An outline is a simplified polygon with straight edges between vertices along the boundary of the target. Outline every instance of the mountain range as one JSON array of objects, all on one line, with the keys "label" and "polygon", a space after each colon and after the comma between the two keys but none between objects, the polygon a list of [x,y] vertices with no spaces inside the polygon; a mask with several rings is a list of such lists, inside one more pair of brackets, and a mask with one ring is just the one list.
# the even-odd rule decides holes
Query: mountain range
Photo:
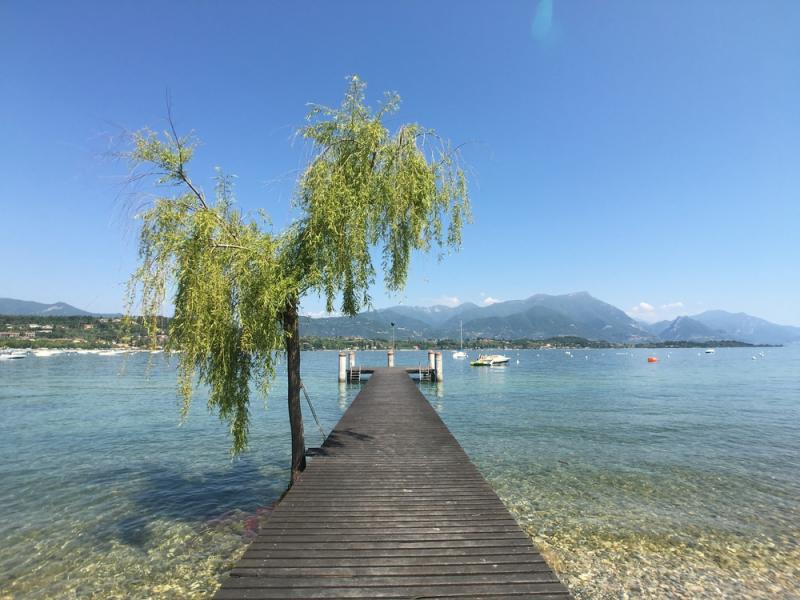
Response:
[{"label": "mountain range", "polygon": [[0,298],[0,315],[13,316],[102,316],[82,310],[63,302],[58,302],[50,304],[7,298]]},{"label": "mountain range", "polygon": [[[495,339],[542,339],[566,335],[613,342],[699,341],[732,340],[760,344],[782,344],[800,341],[800,327],[778,325],[747,314],[713,310],[690,316],[682,316],[670,321],[647,323],[635,320],[623,311],[584,292],[561,295],[536,294],[526,299],[499,302],[486,306],[464,303],[454,307],[439,305],[428,307],[397,306],[364,312],[354,317],[301,317],[301,333],[305,336],[331,337],[392,338],[392,322],[396,339],[458,339],[462,323],[464,339],[486,338]],[[108,316],[91,313],[62,302],[51,304],[0,298],[0,315],[29,316]]]},{"label": "mountain range", "polygon": [[462,322],[464,338],[523,339],[543,339],[551,337],[570,335],[596,340],[615,342],[700,341],[733,340],[751,343],[780,344],[800,341],[800,327],[778,325],[746,314],[715,310],[651,324],[635,320],[623,311],[584,292],[561,295],[537,294],[526,299],[501,302],[481,307],[470,302],[453,307],[439,305],[430,307],[398,306],[361,313],[355,317],[301,318],[301,330],[306,336],[337,337],[392,338],[391,322],[395,323],[394,332],[397,339],[458,339]]}]

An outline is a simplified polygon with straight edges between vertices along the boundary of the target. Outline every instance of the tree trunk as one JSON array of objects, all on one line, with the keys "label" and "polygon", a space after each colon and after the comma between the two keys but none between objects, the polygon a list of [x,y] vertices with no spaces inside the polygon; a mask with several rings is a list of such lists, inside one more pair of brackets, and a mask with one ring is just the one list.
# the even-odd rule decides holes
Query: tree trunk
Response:
[{"label": "tree trunk", "polygon": [[289,303],[283,315],[283,324],[286,341],[288,392],[288,408],[292,442],[291,477],[290,486],[295,483],[306,465],[303,421],[300,400],[301,387],[300,368],[300,350],[298,304],[297,299]]}]

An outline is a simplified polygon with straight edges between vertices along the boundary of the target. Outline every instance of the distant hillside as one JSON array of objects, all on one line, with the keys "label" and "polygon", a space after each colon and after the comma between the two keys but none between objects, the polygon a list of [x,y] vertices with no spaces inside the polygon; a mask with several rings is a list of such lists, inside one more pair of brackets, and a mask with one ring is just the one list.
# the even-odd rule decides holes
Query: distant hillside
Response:
[{"label": "distant hillside", "polygon": [[720,310],[711,310],[691,317],[693,319],[715,330],[723,331],[729,339],[734,339],[750,343],[763,343],[782,344],[800,341],[800,327],[778,325],[757,317],[741,313],[732,313]]},{"label": "distant hillside", "polygon": [[654,336],[638,326],[636,322],[622,311],[583,292],[558,296],[538,294],[527,299],[502,302],[483,307],[468,303],[455,307],[438,306],[429,308],[400,306],[362,313],[353,318],[339,317],[316,319],[304,319],[301,323],[302,335],[326,337],[333,336],[357,336],[388,339],[392,335],[390,323],[395,322],[395,339],[458,339],[462,322],[465,339],[485,338],[504,339],[542,339],[565,335],[616,342],[633,342],[655,340]]},{"label": "distant hillside", "polygon": [[395,323],[395,338],[399,340],[428,339],[432,338],[432,328],[420,320],[386,311],[372,311],[360,314],[353,318],[343,317],[319,318],[300,317],[300,331],[302,336],[313,336],[325,338],[342,337],[357,337],[371,339],[391,339],[392,335],[391,321]]},{"label": "distant hillside", "polygon": [[[635,321],[623,311],[584,292],[561,295],[536,294],[526,299],[494,303],[488,306],[466,303],[453,307],[439,305],[430,307],[397,306],[361,313],[355,317],[301,318],[300,329],[303,336],[326,338],[342,338],[391,339],[393,322],[395,340],[424,340],[443,339],[458,340],[462,322],[464,339],[537,340],[563,336],[574,336],[589,340],[625,343],[694,342],[732,340],[754,344],[781,344],[800,342],[800,327],[778,325],[750,315],[716,310],[651,324]],[[91,313],[62,302],[48,304],[0,297],[0,315],[17,316],[120,316]]]},{"label": "distant hillside", "polygon": [[[692,318],[685,316],[681,316],[672,321],[667,323],[662,329],[656,331],[659,338],[664,341],[709,341],[727,339],[731,338],[722,331],[716,330]],[[655,330],[654,326],[651,331]]]},{"label": "distant hillside", "polygon": [[17,316],[93,316],[93,313],[82,310],[63,302],[59,302],[52,304],[46,304],[37,302],[20,300],[8,298],[0,298],[0,315]]},{"label": "distant hillside", "polygon": [[778,325],[743,313],[735,314],[719,311],[711,311],[693,316],[681,316],[674,320],[650,324],[633,320],[623,311],[584,292],[558,295],[537,294],[526,299],[501,302],[482,307],[470,302],[454,307],[441,306],[425,307],[398,306],[362,313],[354,318],[337,317],[316,319],[304,318],[301,324],[302,335],[325,337],[355,337],[391,339],[391,322],[395,323],[396,340],[447,339],[458,340],[461,322],[465,339],[491,338],[496,339],[542,339],[561,336],[576,336],[590,340],[629,343],[650,343],[684,341],[697,342],[732,340],[749,343],[783,344],[800,340],[800,328]]}]

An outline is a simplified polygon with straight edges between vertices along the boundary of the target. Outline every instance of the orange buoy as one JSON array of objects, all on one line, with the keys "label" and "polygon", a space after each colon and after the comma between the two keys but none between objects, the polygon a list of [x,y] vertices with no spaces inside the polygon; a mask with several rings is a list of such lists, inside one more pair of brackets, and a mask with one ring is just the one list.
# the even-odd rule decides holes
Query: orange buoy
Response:
[{"label": "orange buoy", "polygon": [[647,361],[649,362],[647,363],[653,363],[658,362],[658,358],[654,357],[650,356],[652,357],[648,357]]}]

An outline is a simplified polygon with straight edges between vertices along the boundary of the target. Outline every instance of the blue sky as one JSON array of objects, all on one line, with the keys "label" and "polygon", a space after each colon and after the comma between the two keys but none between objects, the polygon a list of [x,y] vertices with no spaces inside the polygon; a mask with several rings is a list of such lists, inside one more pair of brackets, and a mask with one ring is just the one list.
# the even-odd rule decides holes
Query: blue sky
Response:
[{"label": "blue sky", "polygon": [[[649,320],[717,308],[747,312],[782,323],[800,325],[800,249],[800,2],[649,2],[581,3],[555,2],[136,2],[0,2],[0,216],[0,295],[48,302],[62,300],[93,311],[120,311],[126,279],[136,264],[136,224],[122,184],[126,166],[110,158],[124,130],[165,127],[165,95],[168,89],[179,129],[194,130],[203,141],[193,166],[193,176],[208,188],[215,164],[238,176],[238,201],[245,210],[267,209],[278,227],[288,221],[293,183],[307,153],[291,134],[303,121],[307,102],[338,103],[348,74],[358,73],[369,85],[370,99],[379,100],[384,90],[398,90],[404,102],[395,122],[418,121],[465,147],[463,157],[470,169],[474,222],[465,232],[463,251],[439,263],[435,257],[417,257],[405,293],[388,298],[379,281],[374,290],[375,305],[485,302],[583,290]],[[320,311],[321,303],[310,297],[303,305],[308,312]]]}]

